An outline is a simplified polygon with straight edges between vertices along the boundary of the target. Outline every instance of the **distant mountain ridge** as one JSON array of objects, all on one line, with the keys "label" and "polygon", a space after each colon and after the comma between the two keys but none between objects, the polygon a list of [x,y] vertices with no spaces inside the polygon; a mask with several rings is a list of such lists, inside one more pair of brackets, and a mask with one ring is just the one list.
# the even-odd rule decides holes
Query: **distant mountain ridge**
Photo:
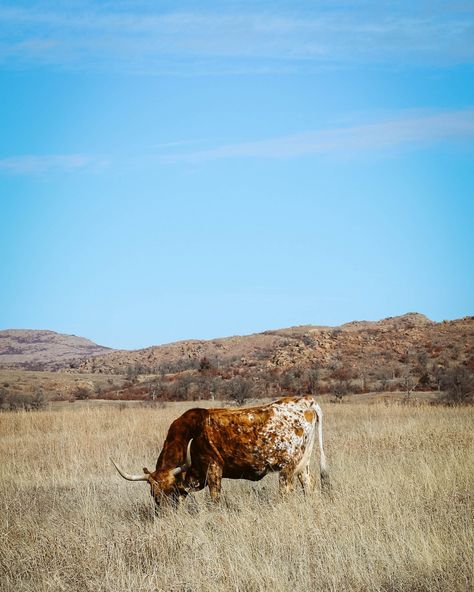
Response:
[{"label": "distant mountain ridge", "polygon": [[112,349],[98,345],[88,339],[72,335],[63,334],[47,330],[32,330],[11,329],[0,331],[0,367],[19,368],[41,370],[45,369],[52,370],[62,368],[70,363],[113,351]]}]

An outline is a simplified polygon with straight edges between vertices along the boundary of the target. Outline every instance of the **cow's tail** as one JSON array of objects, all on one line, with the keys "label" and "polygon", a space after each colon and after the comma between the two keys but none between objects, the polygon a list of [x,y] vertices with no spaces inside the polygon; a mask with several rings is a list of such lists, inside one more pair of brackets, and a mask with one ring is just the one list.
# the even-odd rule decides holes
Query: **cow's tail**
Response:
[{"label": "cow's tail", "polygon": [[321,490],[324,492],[329,492],[330,490],[329,474],[325,455],[323,447],[323,428],[322,424],[323,414],[320,406],[316,402],[315,408],[317,416],[318,430],[318,437],[320,457],[320,468]]}]

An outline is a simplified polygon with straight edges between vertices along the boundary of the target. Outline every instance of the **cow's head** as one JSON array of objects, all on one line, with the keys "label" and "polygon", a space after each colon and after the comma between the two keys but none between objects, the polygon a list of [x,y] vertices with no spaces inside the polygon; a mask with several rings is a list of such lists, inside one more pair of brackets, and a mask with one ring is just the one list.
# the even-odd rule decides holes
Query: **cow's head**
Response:
[{"label": "cow's head", "polygon": [[131,481],[147,481],[150,486],[150,492],[155,501],[156,505],[160,506],[163,501],[168,502],[177,502],[182,497],[188,495],[183,480],[180,476],[191,468],[191,447],[192,439],[188,442],[185,464],[180,466],[169,469],[162,469],[151,472],[145,467],[142,474],[130,474],[126,473],[111,459],[112,462],[119,473],[124,479]]}]

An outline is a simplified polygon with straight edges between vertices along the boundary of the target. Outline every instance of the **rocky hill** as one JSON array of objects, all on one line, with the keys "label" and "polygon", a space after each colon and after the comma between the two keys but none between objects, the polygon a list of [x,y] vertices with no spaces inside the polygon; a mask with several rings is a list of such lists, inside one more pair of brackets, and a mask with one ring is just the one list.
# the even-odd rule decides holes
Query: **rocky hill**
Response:
[{"label": "rocky hill", "polygon": [[337,327],[301,326],[250,335],[203,341],[193,340],[180,342],[133,351],[114,351],[108,354],[91,358],[78,365],[78,371],[97,373],[124,373],[133,369],[137,374],[150,373],[167,374],[199,369],[203,363],[217,369],[232,367],[257,371],[286,371],[290,369],[318,367],[352,375],[375,374],[391,376],[402,373],[405,366],[417,364],[439,364],[446,358],[463,364],[474,359],[474,317],[470,317],[437,323],[418,313],[409,313],[402,316],[387,318],[377,322],[365,321],[355,321]]},{"label": "rocky hill", "polygon": [[46,330],[1,330],[0,335],[0,367],[7,368],[21,368],[35,370],[58,369],[91,357],[113,351],[109,348],[98,345],[87,339],[73,335],[62,334]]},{"label": "rocky hill", "polygon": [[[45,331],[0,331],[0,366],[20,369],[3,371],[3,394],[14,399],[18,394],[20,378],[34,395],[40,387],[48,394],[61,400],[90,397],[160,401],[195,399],[231,399],[239,404],[250,398],[274,397],[294,393],[332,394],[338,399],[347,394],[374,393],[405,393],[405,398],[415,391],[450,392],[456,394],[456,401],[474,398],[474,316],[436,323],[417,312],[378,321],[355,321],[336,327],[305,325],[249,335],[202,341],[196,340],[183,341],[139,350],[109,350],[82,338]],[[55,370],[60,372],[22,372],[23,369]]]}]

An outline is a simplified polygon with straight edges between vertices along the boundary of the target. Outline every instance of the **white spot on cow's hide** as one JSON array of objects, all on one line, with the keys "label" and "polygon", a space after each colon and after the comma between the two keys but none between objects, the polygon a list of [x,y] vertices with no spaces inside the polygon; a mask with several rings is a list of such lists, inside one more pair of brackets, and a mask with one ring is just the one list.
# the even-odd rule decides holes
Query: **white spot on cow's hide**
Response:
[{"label": "white spot on cow's hide", "polygon": [[316,414],[313,414],[311,422],[306,419],[304,413],[309,409],[314,408],[315,404],[313,399],[306,398],[298,401],[292,401],[272,404],[273,413],[263,431],[268,443],[266,448],[267,458],[267,463],[272,466],[278,465],[279,470],[289,465],[294,465],[296,473],[302,472],[309,462],[314,441]]}]

